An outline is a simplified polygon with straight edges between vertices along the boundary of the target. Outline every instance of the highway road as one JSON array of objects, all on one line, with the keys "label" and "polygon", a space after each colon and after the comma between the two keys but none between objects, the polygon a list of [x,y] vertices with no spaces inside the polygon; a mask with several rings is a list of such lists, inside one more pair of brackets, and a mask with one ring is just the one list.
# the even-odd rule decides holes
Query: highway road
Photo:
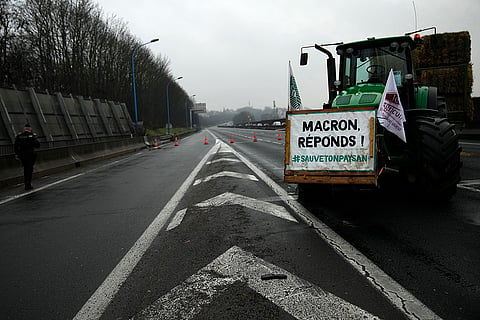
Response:
[{"label": "highway road", "polygon": [[[416,202],[406,198],[393,202],[391,198],[383,198],[383,193],[368,191],[351,191],[339,190],[333,194],[333,199],[327,203],[302,203],[306,208],[364,254],[389,275],[422,301],[438,315],[446,319],[480,319],[480,272],[478,268],[480,261],[480,212],[478,208],[480,201],[480,142],[462,141],[462,179],[457,193],[451,201],[446,204],[440,201],[436,204]],[[277,140],[278,131],[262,131],[254,133],[268,146],[247,143],[252,137],[250,130],[234,129],[221,129],[216,132],[226,140],[231,133],[237,137],[235,146],[245,154],[249,155],[258,166],[264,168],[280,183],[283,178],[283,156],[284,140]],[[283,184],[292,193],[296,186]]]},{"label": "highway road", "polygon": [[361,318],[408,319],[441,317],[447,319],[477,319],[480,314],[479,265],[480,259],[479,168],[480,146],[475,143],[463,144],[463,179],[458,193],[449,204],[436,206],[405,201],[394,207],[375,192],[336,193],[329,203],[298,203],[295,198],[295,186],[283,184],[283,132],[212,128],[181,140],[178,146],[168,144],[157,150],[147,151],[37,180],[33,192],[24,193],[19,186],[0,191],[0,273],[0,318],[5,319],[185,319],[256,319]]}]

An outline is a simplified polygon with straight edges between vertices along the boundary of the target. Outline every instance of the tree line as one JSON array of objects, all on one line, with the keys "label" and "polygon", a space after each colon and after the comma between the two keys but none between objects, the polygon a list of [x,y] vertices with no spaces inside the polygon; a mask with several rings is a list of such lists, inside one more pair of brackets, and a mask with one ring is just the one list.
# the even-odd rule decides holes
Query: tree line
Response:
[{"label": "tree line", "polygon": [[[133,48],[147,41],[141,41],[129,32],[126,23],[114,16],[106,16],[99,5],[90,0],[0,0],[0,86],[22,88],[31,87],[40,92],[55,92],[125,102],[134,120],[131,65]],[[135,51],[135,74],[137,93],[137,109],[140,120],[144,119],[144,126],[150,128],[164,127],[167,121],[166,100],[166,86],[170,80],[169,91],[171,122],[174,127],[185,126],[185,107],[190,107],[192,102],[188,95],[174,80],[169,67],[169,59],[165,56],[154,56],[149,49],[144,46]]]}]

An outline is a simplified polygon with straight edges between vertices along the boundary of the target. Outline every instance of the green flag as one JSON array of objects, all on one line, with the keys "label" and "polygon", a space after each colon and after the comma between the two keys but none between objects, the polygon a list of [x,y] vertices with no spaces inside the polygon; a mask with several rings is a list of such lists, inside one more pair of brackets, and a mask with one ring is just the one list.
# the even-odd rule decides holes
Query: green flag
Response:
[{"label": "green flag", "polygon": [[303,108],[300,96],[292,70],[290,60],[289,62],[289,101],[288,110],[298,110]]}]

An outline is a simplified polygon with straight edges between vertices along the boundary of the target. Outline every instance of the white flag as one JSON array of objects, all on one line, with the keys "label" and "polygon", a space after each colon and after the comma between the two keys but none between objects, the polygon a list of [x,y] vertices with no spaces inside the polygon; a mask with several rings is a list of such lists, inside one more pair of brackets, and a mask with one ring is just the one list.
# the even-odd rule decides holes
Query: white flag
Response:
[{"label": "white flag", "polygon": [[290,60],[289,62],[289,97],[288,110],[298,110],[303,108],[299,92],[296,83],[294,75],[293,77],[293,72],[292,70]]},{"label": "white flag", "polygon": [[394,77],[393,71],[391,68],[382,98],[378,109],[377,116],[379,123],[387,130],[399,137],[402,141],[406,142],[405,130],[404,129],[404,124],[403,124],[406,120],[404,113],[403,107],[400,100],[397,88]]}]

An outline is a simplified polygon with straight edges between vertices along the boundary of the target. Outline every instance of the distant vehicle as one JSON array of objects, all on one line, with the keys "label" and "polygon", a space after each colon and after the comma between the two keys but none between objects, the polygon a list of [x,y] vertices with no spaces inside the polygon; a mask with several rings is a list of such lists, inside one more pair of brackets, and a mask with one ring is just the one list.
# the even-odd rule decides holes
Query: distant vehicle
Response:
[{"label": "distant vehicle", "polygon": [[274,121],[272,125],[275,126],[281,126],[281,122],[279,121]]}]

